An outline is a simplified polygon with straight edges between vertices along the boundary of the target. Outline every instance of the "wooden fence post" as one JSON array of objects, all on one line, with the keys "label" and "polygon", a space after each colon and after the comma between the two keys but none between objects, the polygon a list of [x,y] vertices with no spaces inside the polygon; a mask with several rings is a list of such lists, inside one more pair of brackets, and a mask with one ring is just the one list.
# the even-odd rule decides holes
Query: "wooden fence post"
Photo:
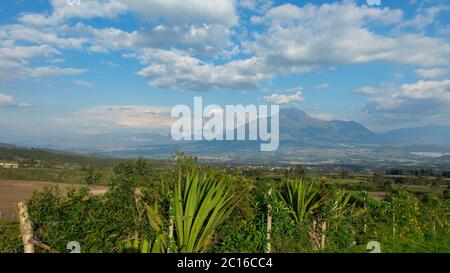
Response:
[{"label": "wooden fence post", "polygon": [[144,213],[145,209],[142,209],[141,211],[141,206],[140,204],[143,197],[143,193],[142,193],[141,189],[136,187],[133,192],[135,204],[139,219],[142,215]]},{"label": "wooden fence post", "polygon": [[395,212],[394,210],[393,217],[393,227],[392,228],[393,232],[393,236],[397,235],[396,234],[396,221],[395,223],[396,219],[395,216]]},{"label": "wooden fence post", "polygon": [[323,221],[322,223],[321,234],[322,232],[321,237],[321,245],[320,247],[323,251],[325,248],[325,242],[326,236],[325,234],[327,226],[326,221]]},{"label": "wooden fence post", "polygon": [[21,234],[24,247],[24,253],[34,253],[35,251],[34,244],[32,243],[33,239],[33,231],[31,221],[29,220],[29,216],[26,204],[23,202],[19,202],[17,205],[19,215],[20,227]]},{"label": "wooden fence post", "polygon": [[170,253],[172,252],[174,233],[174,217],[172,214],[173,212],[172,207],[170,204],[169,213],[170,216],[169,221],[168,240],[168,247],[167,252]]},{"label": "wooden fence post", "polygon": [[[266,238],[267,242],[266,247],[266,253],[271,253],[271,240],[272,222],[272,206],[270,202],[270,200],[267,206],[268,211],[267,212],[267,223]],[[272,188],[270,188],[268,192],[268,193],[269,201],[272,195]]]}]

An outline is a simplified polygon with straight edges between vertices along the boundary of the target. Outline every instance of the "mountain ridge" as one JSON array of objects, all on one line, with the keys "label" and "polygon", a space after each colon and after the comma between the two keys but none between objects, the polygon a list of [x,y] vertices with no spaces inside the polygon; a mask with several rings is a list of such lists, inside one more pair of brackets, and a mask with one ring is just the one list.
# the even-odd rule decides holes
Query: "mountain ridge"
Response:
[{"label": "mountain ridge", "polygon": [[[27,143],[27,147],[48,147],[60,150],[86,154],[96,154],[104,156],[123,157],[136,157],[141,156],[159,158],[170,158],[176,150],[182,150],[200,157],[236,160],[243,162],[257,162],[261,161],[272,162],[281,160],[291,162],[327,162],[331,161],[362,162],[370,164],[379,160],[388,162],[395,161],[413,164],[427,160],[424,156],[439,153],[450,153],[450,127],[442,126],[429,126],[397,129],[381,134],[377,134],[356,121],[333,120],[329,121],[321,120],[310,116],[302,110],[294,108],[280,109],[280,145],[277,151],[269,153],[260,152],[260,141],[188,141],[176,142],[172,140],[169,133],[154,134],[148,133],[132,133],[104,134],[93,137],[84,136],[78,142],[73,139],[69,140],[70,145],[65,145],[63,140],[53,143],[46,143],[50,138],[25,141],[13,144]],[[443,162],[447,165],[446,161],[436,159],[435,162]],[[41,143],[37,146],[32,143]]]}]

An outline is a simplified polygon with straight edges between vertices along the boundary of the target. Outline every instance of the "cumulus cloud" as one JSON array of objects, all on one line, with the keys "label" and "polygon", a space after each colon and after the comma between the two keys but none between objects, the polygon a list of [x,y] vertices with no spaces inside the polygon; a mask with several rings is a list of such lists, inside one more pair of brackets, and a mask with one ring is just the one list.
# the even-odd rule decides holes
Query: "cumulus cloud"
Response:
[{"label": "cumulus cloud", "polygon": [[197,25],[184,25],[180,26],[162,25],[161,24],[151,28],[139,31],[135,41],[138,46],[157,48],[167,48],[174,47],[186,50],[196,54],[211,56],[218,55],[227,55],[229,56],[237,53],[237,45],[236,45],[230,41],[231,31],[227,26],[214,24],[212,25],[205,24]]},{"label": "cumulus cloud", "polygon": [[33,78],[37,78],[45,76],[49,76],[70,75],[83,73],[87,71],[86,69],[68,68],[63,68],[55,66],[47,66],[31,67],[29,64],[30,60],[41,58],[53,60],[55,56],[61,55],[60,51],[52,46],[44,44],[38,45],[19,45],[15,44],[15,41],[2,40],[0,43],[0,79],[11,79],[32,77]]},{"label": "cumulus cloud", "polygon": [[413,28],[419,30],[423,30],[435,23],[438,16],[442,13],[450,11],[450,5],[439,4],[429,7],[419,7],[416,12],[416,15],[412,19],[404,21],[400,24],[399,28]]},{"label": "cumulus cloud", "polygon": [[10,45],[6,45],[0,48],[0,59],[24,60],[38,56],[49,56],[57,54],[60,54],[60,52],[54,48],[48,45],[30,46]]},{"label": "cumulus cloud", "polygon": [[415,83],[405,84],[398,86],[387,86],[378,88],[374,96],[368,100],[367,111],[380,118],[398,120],[414,120],[418,121],[434,117],[441,114],[449,115],[450,103],[450,80],[446,79],[447,80],[433,81],[421,80]]},{"label": "cumulus cloud", "polygon": [[[61,55],[60,50],[83,49],[96,53],[108,53],[114,51],[123,51],[126,56],[135,55],[146,66],[137,73],[149,79],[151,86],[181,90],[206,90],[218,88],[244,88],[258,86],[260,82],[271,79],[281,74],[304,73],[341,64],[383,61],[425,67],[449,65],[450,45],[441,39],[428,36],[424,33],[394,32],[399,24],[405,20],[402,10],[365,5],[359,6],[352,0],[329,4],[299,6],[288,4],[273,7],[272,3],[256,0],[248,0],[238,3],[231,0],[204,1],[196,0],[179,1],[171,0],[91,0],[81,1],[81,5],[68,5],[66,0],[51,0],[53,10],[49,13],[23,13],[19,20],[20,24],[0,26],[0,39],[14,44],[0,46],[0,55],[19,56],[2,63],[5,71],[12,67],[23,67],[15,72],[22,77],[30,72],[35,76],[40,74],[70,74],[70,70],[48,68],[26,69],[28,59],[40,56]],[[113,27],[96,28],[87,24],[83,19],[102,18],[114,18],[127,13],[137,14],[146,23],[138,30],[124,30]],[[246,37],[246,30],[236,28],[239,21],[237,8],[250,9],[255,13],[251,21],[262,26]],[[228,58],[242,52],[247,57],[226,62],[214,62],[216,57]],[[440,6],[422,11],[434,18],[445,8]],[[235,35],[241,35],[242,45],[232,42]],[[381,33],[376,31],[379,26],[393,30]],[[77,23],[71,24],[71,19],[78,19]],[[28,43],[21,47],[18,42]],[[3,72],[2,78],[10,76]],[[30,42],[37,45],[29,46]],[[80,73],[72,70],[73,74]]]},{"label": "cumulus cloud", "polygon": [[175,119],[170,116],[171,109],[166,107],[152,106],[126,105],[115,105],[111,106],[100,106],[88,108],[71,114],[71,116],[59,118],[57,121],[62,127],[87,133],[91,133],[110,132],[123,129],[166,129],[170,128]]},{"label": "cumulus cloud", "polygon": [[295,94],[290,95],[286,95],[277,93],[275,93],[270,96],[265,96],[264,99],[266,101],[273,104],[280,105],[303,101],[304,99],[302,95],[302,91],[301,90],[297,90]]},{"label": "cumulus cloud", "polygon": [[417,76],[423,79],[435,79],[442,78],[446,76],[450,73],[450,70],[446,68],[434,68],[432,69],[417,69],[415,72]]},{"label": "cumulus cloud", "polygon": [[202,61],[181,51],[152,49],[145,49],[137,56],[143,64],[149,64],[137,74],[150,79],[149,85],[156,87],[183,90],[206,91],[217,88],[231,88],[238,89],[256,86],[260,82],[271,78],[270,74],[264,72],[264,68],[256,57],[242,60],[234,60],[222,65],[216,65]]},{"label": "cumulus cloud", "polygon": [[374,30],[380,26],[393,30],[396,24],[400,23],[403,18],[403,11],[386,8],[359,6],[350,0],[340,3],[314,5],[310,4],[300,7],[290,4],[283,5],[272,8],[260,20],[265,27],[264,31],[257,33],[255,40],[243,44],[248,52],[253,52],[271,66],[284,73],[306,72],[317,69],[342,64],[361,63],[381,61],[419,66],[447,65],[450,54],[450,45],[445,41],[427,36],[421,33],[382,34]]},{"label": "cumulus cloud", "polygon": [[20,24],[14,24],[10,25],[4,25],[0,26],[0,38],[12,40],[18,42],[24,41],[27,42],[31,42],[45,46],[51,46],[66,49],[80,49],[87,40],[85,37],[71,37],[59,32],[65,29],[60,29],[56,27],[52,27],[38,28],[33,26],[29,26]]},{"label": "cumulus cloud", "polygon": [[371,95],[376,93],[377,91],[377,89],[369,86],[365,86],[360,88],[356,90],[355,89],[355,93],[366,95]]},{"label": "cumulus cloud", "polygon": [[65,25],[60,27],[59,31],[69,34],[76,37],[83,37],[84,41],[84,45],[86,49],[92,52],[99,53],[107,53],[113,51],[132,49],[136,44],[136,40],[138,32],[134,31],[129,32],[119,29],[111,27],[103,28],[97,28],[78,22],[73,26]]},{"label": "cumulus cloud", "polygon": [[28,103],[20,102],[16,102],[13,96],[4,93],[0,93],[0,107],[11,107],[24,108],[30,106]]},{"label": "cumulus cloud", "polygon": [[80,5],[69,5],[66,0],[52,0],[51,2],[53,9],[51,14],[26,13],[21,16],[20,21],[25,24],[42,26],[60,24],[73,18],[89,19],[96,18],[113,18],[121,14],[128,12],[132,12],[147,20],[157,21],[161,18],[170,21],[182,23],[218,23],[228,25],[236,25],[238,22],[238,17],[235,10],[234,1],[230,0],[203,1],[201,0],[186,0],[182,1],[170,0],[82,0]]},{"label": "cumulus cloud", "polygon": [[218,0],[214,1],[192,0],[177,1],[175,0],[119,0],[122,4],[126,6],[128,10],[132,11],[138,14],[143,18],[154,21],[163,18],[169,21],[185,24],[188,23],[216,23],[231,26],[237,24],[239,20],[235,6],[235,1],[231,0]]},{"label": "cumulus cloud", "polygon": [[89,19],[99,17],[113,18],[119,14],[125,12],[127,8],[123,1],[111,0],[82,0],[80,5],[69,5],[67,0],[51,0],[53,10],[51,14],[29,13],[23,14],[19,20],[23,23],[29,25],[35,25],[42,26],[58,24],[73,18],[78,18]]}]

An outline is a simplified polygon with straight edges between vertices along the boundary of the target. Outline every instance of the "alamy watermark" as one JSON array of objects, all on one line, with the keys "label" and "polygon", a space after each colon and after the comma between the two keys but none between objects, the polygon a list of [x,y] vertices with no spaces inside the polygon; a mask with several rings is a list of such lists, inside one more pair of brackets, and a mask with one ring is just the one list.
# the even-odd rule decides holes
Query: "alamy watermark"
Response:
[{"label": "alamy watermark", "polygon": [[81,4],[81,0],[66,0],[67,4],[71,6],[80,6]]},{"label": "alamy watermark", "polygon": [[178,119],[172,124],[171,133],[172,138],[177,141],[186,140],[206,140],[210,141],[214,140],[237,141],[260,141],[265,142],[260,144],[260,151],[274,151],[278,149],[279,145],[279,105],[271,105],[269,111],[269,105],[259,105],[258,107],[254,105],[226,105],[225,109],[217,105],[208,105],[204,108],[202,97],[194,97],[194,109],[192,112],[190,107],[186,105],[177,105],[171,109],[171,116]]},{"label": "alamy watermark", "polygon": [[366,0],[366,3],[370,6],[380,6],[382,4],[381,1],[382,0]]}]

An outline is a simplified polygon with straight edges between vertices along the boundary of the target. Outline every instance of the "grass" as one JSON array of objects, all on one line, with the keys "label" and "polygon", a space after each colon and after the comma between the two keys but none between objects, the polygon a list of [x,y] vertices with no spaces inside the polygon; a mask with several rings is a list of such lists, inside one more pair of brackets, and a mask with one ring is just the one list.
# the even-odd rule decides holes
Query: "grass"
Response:
[{"label": "grass", "polygon": [[8,253],[20,253],[23,251],[21,238],[20,237],[20,233],[18,223],[10,222],[8,222],[0,220],[0,248],[1,252]]}]

